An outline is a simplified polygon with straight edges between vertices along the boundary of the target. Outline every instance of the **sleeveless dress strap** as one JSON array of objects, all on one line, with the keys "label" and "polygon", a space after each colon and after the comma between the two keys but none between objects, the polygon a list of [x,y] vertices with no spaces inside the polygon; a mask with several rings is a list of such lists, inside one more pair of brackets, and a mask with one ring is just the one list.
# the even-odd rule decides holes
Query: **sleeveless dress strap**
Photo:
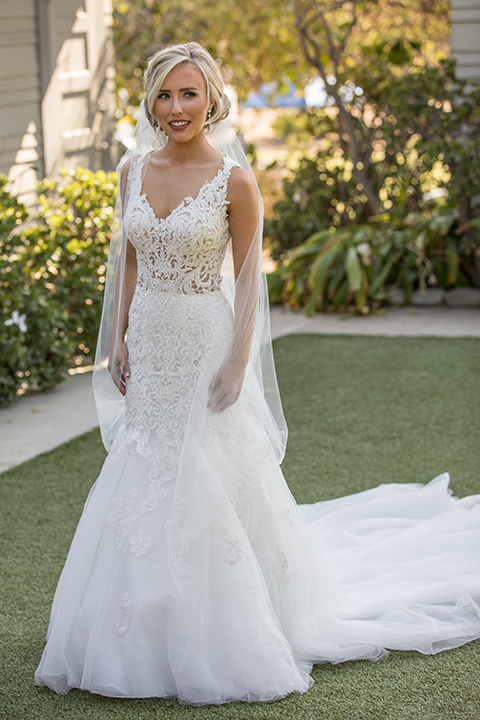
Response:
[{"label": "sleeveless dress strap", "polygon": [[141,191],[142,181],[142,170],[145,160],[146,154],[139,154],[132,162],[132,167],[130,168],[129,179],[132,184],[131,192],[140,195]]},{"label": "sleeveless dress strap", "polygon": [[217,191],[225,196],[225,203],[226,201],[226,196],[228,185],[228,181],[230,177],[231,172],[234,167],[241,167],[237,162],[228,156],[224,156],[223,161],[224,163],[223,168],[216,178],[217,182],[215,183]]}]

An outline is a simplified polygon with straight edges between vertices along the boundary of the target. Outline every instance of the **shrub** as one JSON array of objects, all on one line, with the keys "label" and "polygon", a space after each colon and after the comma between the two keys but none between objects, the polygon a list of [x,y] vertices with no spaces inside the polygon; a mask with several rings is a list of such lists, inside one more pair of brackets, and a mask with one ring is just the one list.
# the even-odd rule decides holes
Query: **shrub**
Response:
[{"label": "shrub", "polygon": [[40,278],[30,272],[25,259],[26,251],[23,236],[18,230],[27,221],[29,213],[24,205],[6,191],[7,178],[0,176],[0,285],[1,289],[0,302],[0,405],[6,405],[14,399],[18,390],[24,382],[47,389],[59,382],[73,349],[65,331],[65,314],[52,300],[51,293]]},{"label": "shrub", "polygon": [[408,301],[414,288],[424,289],[427,285],[451,286],[472,284],[475,271],[470,257],[459,253],[455,230],[455,213],[451,208],[434,214],[411,213],[403,221],[388,215],[378,218],[376,222],[359,226],[346,226],[333,231],[324,230],[314,234],[301,245],[288,253],[285,262],[279,265],[269,280],[271,302],[281,301],[297,309],[304,304],[307,314],[312,314],[317,310],[355,310],[366,315],[385,301],[388,292],[400,287],[404,289]]},{"label": "shrub", "polygon": [[111,228],[116,191],[115,173],[93,172],[79,167],[70,171],[61,171],[62,179],[58,185],[49,179],[40,188],[38,215],[39,223],[24,232],[24,239],[28,246],[28,267],[31,274],[41,275],[56,301],[66,312],[66,330],[75,348],[75,354],[83,354],[91,358],[94,354],[100,316]]},{"label": "shrub", "polygon": [[14,400],[21,386],[34,386],[44,390],[51,388],[63,378],[70,364],[93,358],[100,316],[110,231],[116,188],[115,173],[91,172],[78,167],[75,171],[63,172],[59,184],[47,180],[40,186],[37,212],[34,217],[20,201],[9,194],[7,177],[0,177],[0,405],[5,405]]},{"label": "shrub", "polygon": [[[415,213],[429,214],[437,208],[454,207],[458,228],[464,228],[451,239],[457,239],[460,254],[474,254],[480,245],[478,225],[480,221],[480,82],[456,79],[452,60],[443,62],[437,67],[408,66],[397,76],[381,63],[374,51],[375,62],[358,68],[357,86],[366,93],[347,104],[354,120],[355,136],[361,148],[361,162],[381,212],[399,220]],[[325,107],[280,119],[281,129],[294,149],[292,175],[284,185],[284,195],[273,208],[273,220],[266,223],[265,234],[273,259],[285,257],[285,252],[303,243],[316,231],[375,221],[363,186],[355,179],[350,149],[340,127],[337,108]],[[306,154],[298,160],[299,149]]]}]

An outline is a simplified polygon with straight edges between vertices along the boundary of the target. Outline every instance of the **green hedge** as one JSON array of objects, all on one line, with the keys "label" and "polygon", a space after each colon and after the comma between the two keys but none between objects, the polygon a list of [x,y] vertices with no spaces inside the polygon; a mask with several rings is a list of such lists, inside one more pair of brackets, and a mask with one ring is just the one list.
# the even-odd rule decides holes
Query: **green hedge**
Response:
[{"label": "green hedge", "polygon": [[116,173],[94,172],[78,168],[71,171],[63,171],[59,183],[47,179],[39,188],[38,205],[29,209],[9,192],[7,177],[0,177],[0,406],[8,404],[16,398],[20,388],[35,387],[45,390],[55,386],[65,375],[69,367],[93,360],[101,309],[109,241],[116,191]]}]

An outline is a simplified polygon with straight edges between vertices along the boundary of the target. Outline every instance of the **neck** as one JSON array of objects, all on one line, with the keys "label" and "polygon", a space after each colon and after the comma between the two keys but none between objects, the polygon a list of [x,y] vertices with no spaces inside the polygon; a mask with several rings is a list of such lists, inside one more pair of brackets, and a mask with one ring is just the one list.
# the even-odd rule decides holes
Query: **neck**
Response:
[{"label": "neck", "polygon": [[194,161],[199,160],[211,154],[212,148],[202,132],[189,141],[184,143],[175,142],[172,138],[169,138],[164,148],[164,155],[173,163],[183,164],[189,161]]}]

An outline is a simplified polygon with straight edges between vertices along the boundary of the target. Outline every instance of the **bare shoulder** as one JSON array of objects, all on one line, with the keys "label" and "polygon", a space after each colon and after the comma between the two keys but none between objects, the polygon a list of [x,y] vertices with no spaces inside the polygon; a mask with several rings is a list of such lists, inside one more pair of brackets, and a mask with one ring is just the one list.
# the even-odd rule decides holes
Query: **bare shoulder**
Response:
[{"label": "bare shoulder", "polygon": [[250,203],[255,200],[258,200],[256,185],[254,180],[249,172],[240,166],[236,166],[232,168],[228,184],[227,198],[231,206],[231,210],[235,206]]},{"label": "bare shoulder", "polygon": [[140,157],[141,153],[133,153],[125,160],[121,164],[119,170],[122,178],[127,178],[128,174],[133,163]]}]

